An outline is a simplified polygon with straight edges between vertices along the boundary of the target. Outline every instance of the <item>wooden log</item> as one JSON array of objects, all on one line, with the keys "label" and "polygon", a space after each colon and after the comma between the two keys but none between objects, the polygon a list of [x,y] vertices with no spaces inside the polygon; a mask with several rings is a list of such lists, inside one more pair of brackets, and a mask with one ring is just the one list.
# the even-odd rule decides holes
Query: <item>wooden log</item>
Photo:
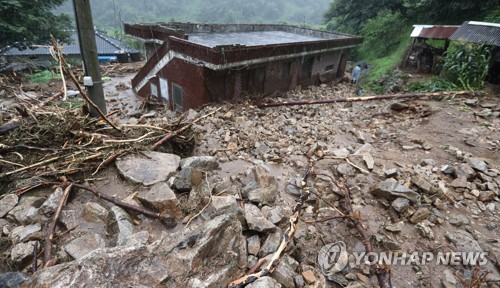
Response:
[{"label": "wooden log", "polygon": [[291,101],[271,103],[263,103],[257,104],[257,108],[267,108],[271,107],[288,106],[308,105],[321,104],[326,104],[348,102],[373,101],[392,99],[406,99],[410,98],[442,96],[455,95],[466,95],[472,92],[466,91],[447,91],[445,92],[424,93],[412,94],[404,94],[384,95],[380,95],[360,97],[351,97],[345,98],[327,99],[311,100],[295,101]]}]

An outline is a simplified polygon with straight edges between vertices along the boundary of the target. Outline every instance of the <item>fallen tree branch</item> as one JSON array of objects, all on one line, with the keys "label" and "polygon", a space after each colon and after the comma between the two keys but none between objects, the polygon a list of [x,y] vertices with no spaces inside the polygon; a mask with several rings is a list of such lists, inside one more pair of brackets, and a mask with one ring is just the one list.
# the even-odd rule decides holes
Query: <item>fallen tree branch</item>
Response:
[{"label": "fallen tree branch", "polygon": [[236,288],[243,287],[253,282],[262,277],[266,276],[270,274],[275,270],[279,263],[281,257],[291,241],[292,241],[296,232],[297,228],[298,221],[300,217],[302,207],[307,200],[310,194],[310,189],[307,185],[307,180],[312,172],[313,168],[313,161],[311,161],[309,166],[306,172],[301,181],[301,195],[295,206],[289,219],[289,226],[285,232],[281,243],[277,250],[273,255],[270,261],[260,272],[254,273],[249,274],[238,279],[230,283],[228,287],[231,288]]},{"label": "fallen tree branch", "polygon": [[119,128],[111,122],[95,103],[90,99],[80,85],[78,81],[74,75],[69,67],[69,66],[65,59],[62,55],[62,52],[57,42],[53,36],[51,34],[51,37],[54,48],[58,54],[63,66],[64,70],[74,83],[78,90],[80,94],[88,104],[92,106],[99,114],[103,120],[107,122],[110,126],[119,131],[121,131],[121,129]]},{"label": "fallen tree branch", "polygon": [[160,146],[169,140],[177,135],[190,127],[203,119],[208,117],[214,114],[219,111],[222,107],[220,107],[214,111],[200,117],[194,120],[182,127],[181,128],[169,133],[166,135],[160,140],[153,145],[152,145],[150,149],[153,150],[157,149]]},{"label": "fallen tree branch", "polygon": [[45,244],[45,248],[43,262],[43,268],[47,268],[54,265],[56,261],[51,261],[52,242],[54,238],[54,235],[56,224],[60,216],[62,209],[66,202],[73,186],[71,183],[65,190],[57,208],[55,212],[52,220],[48,227],[46,239]]},{"label": "fallen tree branch", "polygon": [[[361,237],[366,252],[369,256],[369,260],[372,262],[376,262],[370,266],[372,267],[371,272],[374,272],[378,280],[379,286],[382,288],[392,288],[391,280],[390,275],[390,271],[389,267],[382,266],[373,259],[374,250],[373,249],[370,238],[358,217],[352,217],[352,216],[348,219],[353,223]],[[349,215],[354,215],[351,200],[350,192],[347,186],[346,186],[338,180],[334,180],[336,185],[341,189],[344,195],[344,205],[345,213]]]},{"label": "fallen tree branch", "polygon": [[289,101],[278,103],[261,103],[257,104],[257,108],[267,108],[271,107],[288,106],[307,105],[336,103],[347,102],[372,101],[380,100],[393,99],[417,98],[420,97],[446,96],[451,95],[464,95],[472,93],[468,91],[446,91],[444,92],[425,93],[413,94],[405,94],[383,95],[370,96],[360,97],[354,97],[331,99],[308,100],[298,101]]}]

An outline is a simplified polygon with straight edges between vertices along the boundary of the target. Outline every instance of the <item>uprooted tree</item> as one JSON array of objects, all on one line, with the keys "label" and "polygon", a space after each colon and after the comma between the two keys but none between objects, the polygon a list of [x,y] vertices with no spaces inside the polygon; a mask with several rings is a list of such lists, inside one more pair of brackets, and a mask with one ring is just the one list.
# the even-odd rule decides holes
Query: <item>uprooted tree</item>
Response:
[{"label": "uprooted tree", "polygon": [[71,26],[71,22],[69,16],[64,14],[56,15],[52,13],[52,9],[63,4],[66,0],[0,0],[0,50],[9,45],[23,49],[35,44],[49,44],[51,40],[49,35],[52,34],[59,40],[66,42],[69,40],[69,30]]}]

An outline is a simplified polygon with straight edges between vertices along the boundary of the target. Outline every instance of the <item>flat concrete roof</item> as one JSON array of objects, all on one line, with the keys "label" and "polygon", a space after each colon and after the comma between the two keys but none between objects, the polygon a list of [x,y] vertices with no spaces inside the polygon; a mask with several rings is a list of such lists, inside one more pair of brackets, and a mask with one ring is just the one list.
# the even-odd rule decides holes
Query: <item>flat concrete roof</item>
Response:
[{"label": "flat concrete roof", "polygon": [[188,41],[201,45],[213,48],[217,46],[234,45],[256,46],[267,45],[271,45],[291,43],[307,42],[327,40],[329,39],[311,35],[306,35],[282,31],[254,31],[250,32],[218,32],[196,33],[187,33],[188,37]]}]

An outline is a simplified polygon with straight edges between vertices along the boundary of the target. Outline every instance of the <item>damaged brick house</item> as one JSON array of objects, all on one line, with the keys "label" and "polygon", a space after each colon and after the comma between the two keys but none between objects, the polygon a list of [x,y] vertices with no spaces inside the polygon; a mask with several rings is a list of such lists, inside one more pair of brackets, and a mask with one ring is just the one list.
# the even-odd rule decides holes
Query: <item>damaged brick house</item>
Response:
[{"label": "damaged brick house", "polygon": [[172,110],[181,111],[191,108],[196,108],[207,103],[234,99],[248,94],[269,95],[290,90],[299,85],[306,86],[331,81],[344,75],[348,49],[356,46],[362,43],[362,38],[351,35],[314,30],[284,25],[164,23],[160,24],[125,24],[125,33],[144,40],[148,61],[132,81],[133,89],[141,96],[155,96],[166,102]]}]

